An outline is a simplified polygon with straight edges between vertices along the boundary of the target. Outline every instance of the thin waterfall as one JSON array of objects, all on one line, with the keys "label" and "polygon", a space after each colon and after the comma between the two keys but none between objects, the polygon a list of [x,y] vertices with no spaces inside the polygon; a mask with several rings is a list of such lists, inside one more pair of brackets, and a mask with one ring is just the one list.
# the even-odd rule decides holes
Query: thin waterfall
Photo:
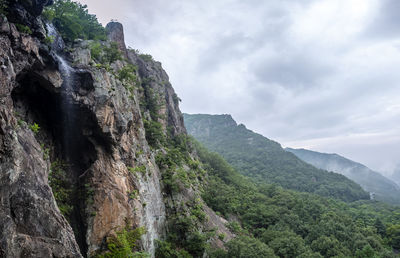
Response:
[{"label": "thin waterfall", "polygon": [[52,47],[50,48],[56,52],[60,52],[65,48],[65,44],[61,36],[57,31],[53,24],[49,23],[46,23],[47,36],[50,37],[50,38],[52,42],[50,46]]},{"label": "thin waterfall", "polygon": [[69,157],[73,150],[71,150],[72,131],[74,114],[72,94],[73,90],[74,74],[74,70],[68,63],[61,54],[65,47],[65,44],[61,36],[57,31],[53,24],[46,22],[47,36],[52,39],[51,48],[54,55],[58,61],[58,68],[61,73],[63,81],[62,87],[61,100],[62,115],[64,119],[63,130],[63,149],[65,157]]},{"label": "thin waterfall", "polygon": [[[69,65],[67,61],[63,56],[63,51],[65,45],[61,37],[52,24],[46,24],[47,32],[52,40],[51,48],[54,55],[58,62],[58,68],[62,76],[63,81],[60,101],[63,121],[62,144],[63,157],[67,164],[71,173],[75,173],[75,178],[79,178],[79,173],[73,163],[78,158],[79,152],[77,149],[79,145],[76,138],[77,129],[76,126],[78,120],[76,108],[74,105],[74,88],[75,74],[76,70]],[[161,238],[163,234],[163,230],[165,222],[165,207],[163,197],[161,193],[160,178],[160,173],[156,168],[148,175],[138,178],[138,183],[141,199],[143,206],[141,213],[140,224],[146,227],[147,233],[142,237],[144,249],[149,252],[151,257],[155,257],[155,240]],[[83,239],[77,239],[78,242],[85,240]],[[72,182],[78,185],[79,182]]]},{"label": "thin waterfall", "polygon": [[[62,95],[61,93],[62,99],[61,104],[63,115],[64,120],[63,131],[63,144],[64,154],[66,158],[70,157],[73,152],[71,144],[73,140],[71,133],[73,133],[74,117],[74,111],[72,95],[73,91],[74,74],[74,70],[67,62],[64,58],[57,54],[55,55],[58,60],[59,68],[63,79],[62,90]],[[70,162],[70,159],[65,161]]]},{"label": "thin waterfall", "polygon": [[72,197],[75,201],[73,210],[69,217],[69,220],[74,231],[76,240],[81,250],[82,254],[86,254],[87,250],[86,234],[87,230],[85,223],[85,217],[82,212],[86,206],[84,198],[85,193],[83,183],[81,176],[87,168],[82,167],[82,150],[84,145],[79,125],[80,119],[76,103],[74,103],[75,69],[71,67],[67,61],[63,56],[64,43],[61,37],[52,25],[47,24],[48,35],[51,36],[53,41],[51,45],[54,56],[58,62],[58,69],[61,74],[63,81],[60,96],[60,102],[62,121],[62,140],[61,144],[62,154],[62,158],[66,164],[65,169],[69,177],[72,188]]}]

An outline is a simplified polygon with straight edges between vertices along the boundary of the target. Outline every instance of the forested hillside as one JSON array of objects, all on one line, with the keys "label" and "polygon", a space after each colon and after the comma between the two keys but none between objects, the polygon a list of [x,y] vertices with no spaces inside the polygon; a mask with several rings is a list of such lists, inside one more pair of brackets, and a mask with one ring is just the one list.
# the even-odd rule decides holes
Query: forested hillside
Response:
[{"label": "forested hillside", "polygon": [[370,257],[398,257],[392,252],[392,248],[399,249],[400,245],[400,208],[371,201],[361,201],[350,204],[313,194],[290,191],[277,186],[263,183],[257,184],[253,183],[237,172],[219,155],[208,151],[197,143],[196,149],[201,161],[208,172],[207,185],[202,195],[207,204],[230,221],[229,226],[238,236],[226,244],[227,252],[220,250],[211,251],[211,257],[357,257],[361,258]]},{"label": "forested hillside", "polygon": [[192,115],[184,114],[185,125],[189,133],[211,150],[220,154],[235,168],[241,173],[258,182],[264,182],[277,184],[285,188],[305,192],[314,193],[323,196],[332,197],[347,201],[353,201],[363,199],[369,199],[369,194],[358,185],[344,176],[339,174],[325,171],[310,165],[301,160],[291,153],[286,152],[278,143],[270,140],[261,135],[248,130],[244,125],[237,125],[230,115]]},{"label": "forested hillside", "polygon": [[375,199],[395,204],[400,204],[400,189],[398,185],[392,181],[378,173],[361,164],[345,158],[339,155],[335,154],[320,153],[318,152],[302,149],[296,149],[286,148],[286,150],[294,154],[299,158],[308,163],[318,168],[342,174],[354,181],[362,186],[364,190],[370,192]]}]

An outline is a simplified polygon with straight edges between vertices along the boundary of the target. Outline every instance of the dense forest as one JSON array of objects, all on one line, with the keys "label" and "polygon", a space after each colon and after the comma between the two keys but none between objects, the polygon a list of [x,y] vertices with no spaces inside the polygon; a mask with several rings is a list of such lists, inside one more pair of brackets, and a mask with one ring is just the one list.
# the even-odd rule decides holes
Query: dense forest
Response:
[{"label": "dense forest", "polygon": [[308,193],[301,193],[284,189],[275,185],[261,183],[255,184],[238,173],[219,155],[208,151],[197,143],[196,148],[202,162],[209,173],[208,184],[202,196],[208,205],[230,220],[230,227],[238,236],[227,244],[228,249],[226,253],[220,250],[212,254],[219,257],[292,257],[396,257],[391,248],[399,249],[400,217],[400,208],[373,201],[358,201],[350,204],[340,201]]},{"label": "dense forest", "polygon": [[270,140],[261,135],[248,130],[244,125],[237,125],[230,115],[192,115],[184,114],[185,121],[185,125],[189,133],[211,150],[216,152],[223,156],[229,163],[241,173],[253,179],[254,181],[278,184],[284,188],[313,193],[323,196],[330,197],[334,197],[346,201],[353,201],[363,199],[369,199],[369,194],[358,185],[344,176],[339,174],[325,171],[314,167],[304,162],[291,153],[287,152],[276,142]]}]

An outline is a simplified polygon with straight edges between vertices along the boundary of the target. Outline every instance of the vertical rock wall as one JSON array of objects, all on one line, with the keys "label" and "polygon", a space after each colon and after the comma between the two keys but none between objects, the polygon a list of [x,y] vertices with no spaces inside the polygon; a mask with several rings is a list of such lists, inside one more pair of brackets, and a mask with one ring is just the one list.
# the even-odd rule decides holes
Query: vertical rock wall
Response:
[{"label": "vertical rock wall", "polygon": [[16,110],[12,95],[17,87],[25,87],[18,81],[27,73],[35,74],[38,84],[45,85],[54,85],[59,84],[60,77],[53,60],[49,56],[39,54],[44,50],[38,40],[28,35],[19,33],[14,24],[9,23],[5,18],[1,18],[0,43],[0,177],[0,257],[81,257],[72,229],[66,220],[61,214],[54,199],[51,189],[48,184],[49,162],[44,156],[43,150],[35,134],[28,126],[34,121],[22,121],[23,114],[19,114]]},{"label": "vertical rock wall", "polygon": [[[152,119],[145,103],[150,97],[158,107],[156,122],[162,125],[162,134],[175,136],[186,133],[182,114],[179,109],[179,100],[170,83],[168,76],[159,62],[126,49],[122,25],[113,21],[107,26],[108,40],[116,42],[125,59],[113,63],[110,70],[97,66],[90,54],[90,41],[76,41],[68,54],[58,51],[58,55],[39,40],[46,35],[45,26],[37,16],[45,5],[52,1],[38,0],[25,3],[13,2],[16,21],[33,27],[33,36],[19,33],[13,24],[2,18],[0,29],[0,226],[0,257],[72,257],[93,256],[105,250],[108,238],[127,226],[131,228],[143,227],[147,230],[142,239],[142,248],[154,256],[156,239],[161,239],[165,236],[167,216],[165,203],[189,200],[198,195],[197,189],[189,189],[173,199],[167,197],[163,190],[160,170],[155,160],[157,154],[166,152],[164,146],[155,149],[150,147],[146,139],[145,121]],[[53,165],[60,160],[68,161],[65,172],[71,186],[72,212],[68,217],[69,221],[62,215],[56,203],[48,178]],[[118,71],[128,65],[136,66],[137,83],[133,88],[128,88],[118,77]],[[206,212],[212,219],[207,222],[209,228],[216,226],[224,227],[219,217],[207,207]],[[74,65],[71,76],[67,76],[58,67]],[[35,130],[35,123],[40,127]],[[31,9],[27,12],[28,3]]]}]

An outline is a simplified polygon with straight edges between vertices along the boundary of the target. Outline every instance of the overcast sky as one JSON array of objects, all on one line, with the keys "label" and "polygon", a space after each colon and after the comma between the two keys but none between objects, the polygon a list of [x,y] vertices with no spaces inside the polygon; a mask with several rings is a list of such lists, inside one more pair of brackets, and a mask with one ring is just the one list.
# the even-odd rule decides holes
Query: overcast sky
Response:
[{"label": "overcast sky", "polygon": [[250,129],[289,147],[302,147],[323,152],[337,153],[380,171],[390,171],[400,160],[400,0],[245,0],[80,0],[88,5],[90,12],[95,13],[104,25],[111,19],[116,19],[124,25],[127,45],[152,55],[163,64],[177,93],[182,98],[181,111],[189,113],[232,114],[235,120]]}]

